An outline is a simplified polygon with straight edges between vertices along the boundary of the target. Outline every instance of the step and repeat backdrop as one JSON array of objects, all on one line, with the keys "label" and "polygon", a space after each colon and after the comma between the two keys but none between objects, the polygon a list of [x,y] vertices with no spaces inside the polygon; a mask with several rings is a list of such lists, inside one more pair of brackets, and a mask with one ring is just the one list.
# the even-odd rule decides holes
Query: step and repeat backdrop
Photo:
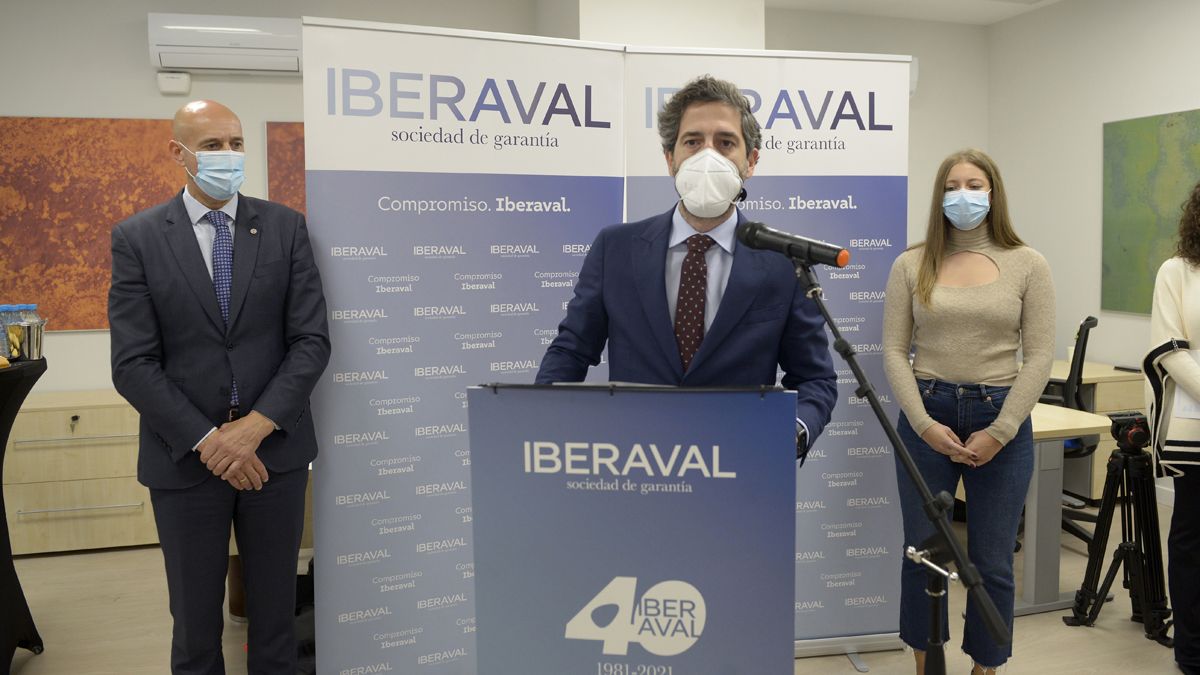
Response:
[{"label": "step and repeat backdrop", "polygon": [[[667,211],[677,201],[655,130],[657,109],[686,81],[706,72],[739,84],[763,127],[763,153],[742,208],[751,220],[850,247],[850,268],[818,271],[833,313],[879,390],[887,392],[880,357],[883,289],[891,262],[905,245],[909,59],[905,57],[781,52],[656,50],[499,34],[309,18],[304,22],[304,99],[307,212],[330,311],[334,355],[313,399],[322,448],[315,470],[318,668],[328,673],[476,673],[473,526],[467,387],[488,382],[530,383],[562,317],[584,257],[600,227]],[[832,422],[796,475],[795,634],[798,653],[806,645],[897,633],[901,533],[891,449],[845,367],[838,362],[840,399]],[[607,380],[603,362],[588,380]]]}]

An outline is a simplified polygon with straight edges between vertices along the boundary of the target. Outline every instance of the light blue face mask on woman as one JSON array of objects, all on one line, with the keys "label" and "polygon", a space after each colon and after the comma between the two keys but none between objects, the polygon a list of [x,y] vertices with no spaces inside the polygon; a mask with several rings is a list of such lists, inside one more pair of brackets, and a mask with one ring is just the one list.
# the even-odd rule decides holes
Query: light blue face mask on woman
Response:
[{"label": "light blue face mask on woman", "polygon": [[195,180],[197,186],[206,194],[217,201],[226,201],[232,198],[244,182],[244,153],[235,151],[208,151],[194,152],[181,144],[179,145],[196,157],[198,166],[196,174],[187,173]]},{"label": "light blue face mask on woman", "polygon": [[990,211],[990,202],[989,197],[990,191],[962,189],[946,192],[943,199],[943,210],[946,217],[954,227],[960,230],[971,230],[977,227],[984,219]]}]

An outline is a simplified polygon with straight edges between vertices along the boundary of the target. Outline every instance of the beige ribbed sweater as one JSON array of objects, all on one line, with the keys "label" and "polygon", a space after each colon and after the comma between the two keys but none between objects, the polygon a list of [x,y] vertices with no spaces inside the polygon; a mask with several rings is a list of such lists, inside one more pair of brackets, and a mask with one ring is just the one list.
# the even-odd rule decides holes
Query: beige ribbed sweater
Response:
[{"label": "beige ribbed sweater", "polygon": [[[914,297],[922,247],[902,252],[893,265],[886,289],[883,336],[885,373],[901,408],[919,435],[935,423],[926,411],[914,378],[1012,387],[996,420],[985,431],[1004,445],[1011,440],[1036,403],[1049,378],[1054,348],[1055,297],[1050,267],[1041,254],[1026,246],[1008,249],[996,246],[990,236],[990,222],[970,231],[950,230],[946,256],[969,249],[986,255],[999,267],[999,277],[995,282],[971,287],[934,286],[929,307]],[[1018,348],[1023,355],[1023,366],[1017,365]],[[909,361],[910,347],[915,352],[911,367]]]}]

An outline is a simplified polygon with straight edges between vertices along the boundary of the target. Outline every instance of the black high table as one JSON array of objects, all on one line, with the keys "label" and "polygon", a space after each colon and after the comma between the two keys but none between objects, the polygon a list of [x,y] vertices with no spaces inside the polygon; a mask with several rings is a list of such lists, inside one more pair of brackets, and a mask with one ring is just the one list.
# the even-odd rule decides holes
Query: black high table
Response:
[{"label": "black high table", "polygon": [[[38,654],[44,650],[43,641],[37,630],[16,573],[12,557],[12,551],[2,490],[0,493],[0,675],[9,675],[14,654],[18,646]],[[0,485],[3,485],[3,469],[5,449],[11,429],[22,403],[37,381],[47,368],[45,359],[17,362],[0,371]]]}]

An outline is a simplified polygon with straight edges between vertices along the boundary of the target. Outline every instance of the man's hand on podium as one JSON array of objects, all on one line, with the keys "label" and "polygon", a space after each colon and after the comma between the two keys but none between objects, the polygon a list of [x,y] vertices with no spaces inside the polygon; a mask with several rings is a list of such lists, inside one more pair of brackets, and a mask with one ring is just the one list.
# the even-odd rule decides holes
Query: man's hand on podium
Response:
[{"label": "man's hand on podium", "polygon": [[797,419],[796,428],[796,458],[800,461],[802,466],[808,451],[808,439],[807,430],[801,422]]}]

